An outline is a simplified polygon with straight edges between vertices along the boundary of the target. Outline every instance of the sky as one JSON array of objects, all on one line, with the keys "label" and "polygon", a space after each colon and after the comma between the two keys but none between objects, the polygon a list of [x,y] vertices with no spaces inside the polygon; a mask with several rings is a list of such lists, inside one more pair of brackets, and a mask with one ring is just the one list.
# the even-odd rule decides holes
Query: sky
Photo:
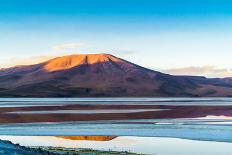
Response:
[{"label": "sky", "polygon": [[0,68],[18,65],[37,63],[57,56],[71,54],[105,53],[109,53],[148,68],[172,74],[197,75],[211,77],[232,77],[232,1],[228,0],[40,0],[36,1],[28,0],[0,0]]}]

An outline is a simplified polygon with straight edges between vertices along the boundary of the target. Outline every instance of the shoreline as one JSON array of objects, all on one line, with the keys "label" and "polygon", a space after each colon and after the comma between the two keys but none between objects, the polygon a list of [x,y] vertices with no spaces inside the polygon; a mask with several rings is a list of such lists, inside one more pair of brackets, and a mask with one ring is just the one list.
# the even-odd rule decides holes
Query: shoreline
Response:
[{"label": "shoreline", "polygon": [[19,144],[15,144],[12,142],[8,140],[1,140],[0,138],[0,154],[18,154],[37,155],[63,155],[65,154],[74,155],[78,154],[79,155],[93,154],[102,155],[142,155],[146,155],[144,154],[133,153],[129,151],[114,151],[110,150],[106,151],[102,150],[98,150],[83,148],[65,148],[65,147],[41,146],[36,147],[30,146],[23,146]]},{"label": "shoreline", "polygon": [[[40,147],[45,148],[49,148],[49,147],[57,149],[58,148],[77,149],[77,150],[81,149],[94,150],[105,151],[112,150],[110,151],[128,152],[126,151],[134,152],[137,154],[151,154],[170,155],[191,154],[189,155],[202,154],[206,154],[217,155],[220,151],[220,155],[227,155],[228,153],[232,153],[231,146],[232,148],[232,143],[222,142],[209,141],[195,140],[191,140],[179,138],[161,137],[147,137],[125,136],[121,136],[109,141],[102,141],[80,140],[74,140],[64,139],[56,137],[50,136],[21,136],[17,137],[13,136],[9,136],[4,138],[13,142],[13,143],[17,143],[24,146],[32,148],[38,148]],[[4,139],[1,136],[0,139]],[[168,149],[162,149],[164,148],[170,148]],[[194,149],[197,147],[198,149]],[[33,141],[33,143],[30,142]]]}]

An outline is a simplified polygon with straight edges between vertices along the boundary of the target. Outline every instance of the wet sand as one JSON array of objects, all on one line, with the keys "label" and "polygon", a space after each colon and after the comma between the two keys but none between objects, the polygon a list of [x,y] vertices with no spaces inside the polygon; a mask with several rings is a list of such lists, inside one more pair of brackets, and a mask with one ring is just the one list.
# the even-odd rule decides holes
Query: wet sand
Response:
[{"label": "wet sand", "polygon": [[[108,120],[119,120],[142,119],[158,119],[179,118],[194,118],[205,117],[209,115],[219,116],[221,115],[231,117],[232,115],[232,106],[184,106],[154,105],[108,105],[98,104],[94,105],[80,104],[75,104],[71,105],[47,106],[20,107],[0,107],[0,123],[24,123],[47,122],[60,122],[81,121],[85,121]],[[37,114],[29,113],[13,113],[15,112],[26,111],[24,112],[35,111],[55,111],[58,110],[109,110],[109,113],[91,113],[87,114],[63,113],[62,114],[58,113],[41,113],[43,114],[35,113]],[[111,113],[110,110],[119,110],[121,109],[125,110],[128,109],[165,109],[160,111],[155,110],[153,111],[134,112],[122,113]]]}]

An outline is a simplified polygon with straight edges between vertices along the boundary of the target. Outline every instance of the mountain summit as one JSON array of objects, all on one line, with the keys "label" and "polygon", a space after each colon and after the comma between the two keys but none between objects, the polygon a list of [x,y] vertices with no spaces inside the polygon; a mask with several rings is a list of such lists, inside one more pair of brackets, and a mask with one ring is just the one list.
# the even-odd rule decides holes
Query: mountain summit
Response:
[{"label": "mountain summit", "polygon": [[148,69],[108,54],[83,54],[79,55],[72,55],[55,58],[39,64],[14,67],[0,70],[0,96],[3,97],[134,97],[157,96],[232,96],[232,84],[231,80],[225,79],[208,79],[204,77],[188,76],[173,76]]},{"label": "mountain summit", "polygon": [[108,54],[83,54],[79,55],[72,55],[60,57],[53,59],[45,63],[44,68],[46,70],[50,72],[52,71],[56,71],[69,69],[80,66],[85,65],[102,64],[107,63],[111,64],[116,63],[114,64],[119,63],[123,64],[124,62],[124,61],[118,58]]}]

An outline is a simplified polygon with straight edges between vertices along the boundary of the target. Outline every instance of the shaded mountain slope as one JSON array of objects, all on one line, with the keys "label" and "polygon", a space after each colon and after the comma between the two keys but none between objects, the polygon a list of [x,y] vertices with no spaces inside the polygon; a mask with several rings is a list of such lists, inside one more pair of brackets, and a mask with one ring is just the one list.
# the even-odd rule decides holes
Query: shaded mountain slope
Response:
[{"label": "shaded mountain slope", "polygon": [[25,66],[21,66],[0,70],[0,96],[5,97],[84,97],[108,97],[113,96],[117,97],[126,96],[136,97],[149,96],[232,96],[232,83],[230,78],[224,79],[208,79],[204,77],[186,76],[174,76],[150,70],[127,61],[108,54],[90,54],[86,55],[71,55],[57,58],[38,64]]}]

